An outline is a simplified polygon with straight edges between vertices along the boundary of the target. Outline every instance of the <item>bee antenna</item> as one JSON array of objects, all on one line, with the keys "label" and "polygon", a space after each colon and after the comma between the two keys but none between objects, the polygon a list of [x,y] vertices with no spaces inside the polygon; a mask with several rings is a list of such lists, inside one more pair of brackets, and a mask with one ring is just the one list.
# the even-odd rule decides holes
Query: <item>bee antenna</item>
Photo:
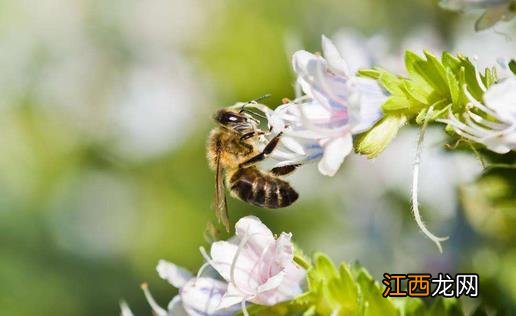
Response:
[{"label": "bee antenna", "polygon": [[271,94],[269,93],[267,94],[266,94],[255,99],[248,102],[249,103],[256,102],[267,98],[271,96]]},{"label": "bee antenna", "polygon": [[241,113],[245,111],[245,107],[249,104],[257,102],[267,98],[271,96],[271,94],[269,93],[264,95],[249,101],[243,104],[240,110],[240,114]]}]

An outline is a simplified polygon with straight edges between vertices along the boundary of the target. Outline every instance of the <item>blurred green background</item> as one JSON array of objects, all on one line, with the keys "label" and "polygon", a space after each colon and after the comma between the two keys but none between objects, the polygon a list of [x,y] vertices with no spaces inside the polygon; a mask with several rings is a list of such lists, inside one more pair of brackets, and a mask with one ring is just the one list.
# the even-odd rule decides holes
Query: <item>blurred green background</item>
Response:
[{"label": "blurred green background", "polygon": [[[127,300],[136,315],[151,315],[138,284],[146,280],[158,301],[165,307],[176,291],[156,275],[155,266],[161,257],[196,271],[203,261],[197,247],[208,245],[203,236],[207,223],[215,218],[210,207],[215,179],[205,160],[205,144],[213,110],[272,92],[266,103],[272,106],[293,95],[290,55],[296,49],[319,50],[321,33],[333,38],[344,54],[402,71],[402,52],[405,48],[439,50],[447,49],[476,56],[480,65],[516,53],[516,43],[492,31],[475,34],[472,25],[475,15],[461,16],[440,10],[435,1],[368,0],[276,1],[87,0],[0,1],[0,315],[117,315],[119,299]],[[307,165],[289,179],[302,196],[291,208],[273,211],[261,210],[229,198],[232,222],[247,214],[257,214],[274,232],[292,231],[295,241],[308,255],[319,249],[330,254],[334,260],[359,261],[379,280],[383,273],[440,272],[477,272],[481,278],[480,299],[463,301],[469,312],[483,302],[489,310],[509,314],[516,309],[516,261],[515,234],[516,194],[515,171],[497,169],[480,175],[480,165],[471,154],[445,152],[446,135],[431,129],[423,157],[421,192],[424,218],[432,230],[441,235],[451,235],[442,256],[418,230],[410,214],[409,195],[411,168],[417,132],[407,127],[381,157],[372,161],[351,154],[335,177],[329,179],[317,173],[315,165]],[[514,25],[499,25],[496,31],[514,35]],[[503,157],[503,162],[515,161],[514,154]],[[370,55],[359,50],[368,47]]]}]

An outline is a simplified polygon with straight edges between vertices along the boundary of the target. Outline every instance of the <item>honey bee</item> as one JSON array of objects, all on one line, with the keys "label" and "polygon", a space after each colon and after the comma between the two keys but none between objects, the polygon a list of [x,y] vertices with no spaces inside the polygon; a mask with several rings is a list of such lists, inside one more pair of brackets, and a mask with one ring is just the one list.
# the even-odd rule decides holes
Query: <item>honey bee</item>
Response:
[{"label": "honey bee", "polygon": [[225,187],[229,189],[232,196],[254,205],[261,207],[274,209],[288,206],[298,199],[298,194],[288,183],[279,177],[292,172],[300,165],[296,164],[283,166],[274,168],[269,171],[260,170],[255,164],[268,157],[279,143],[281,134],[274,136],[265,146],[263,150],[258,149],[264,131],[259,128],[259,121],[245,111],[244,106],[240,108],[230,107],[218,110],[213,117],[218,125],[210,133],[207,146],[207,154],[210,168],[215,171],[215,194],[214,205],[217,217],[229,232],[229,224]]}]

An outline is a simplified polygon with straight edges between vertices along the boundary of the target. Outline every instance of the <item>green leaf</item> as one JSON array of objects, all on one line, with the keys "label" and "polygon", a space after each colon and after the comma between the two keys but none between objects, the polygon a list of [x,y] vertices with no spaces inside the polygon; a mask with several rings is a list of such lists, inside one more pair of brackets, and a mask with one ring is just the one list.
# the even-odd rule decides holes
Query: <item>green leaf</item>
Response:
[{"label": "green leaf", "polygon": [[391,298],[384,298],[382,294],[383,294],[383,290],[380,286],[378,282],[374,281],[370,274],[362,267],[358,272],[357,278],[357,282],[361,290],[363,303],[363,315],[367,316],[384,315],[388,316],[392,315],[394,316],[399,314],[395,306],[392,302]]},{"label": "green leaf", "polygon": [[477,79],[476,67],[471,63],[467,57],[460,57],[461,63],[464,68],[464,75],[465,83],[468,89],[474,97],[478,99],[482,99],[483,94],[483,90],[481,88]]},{"label": "green leaf", "polygon": [[487,88],[488,88],[493,84],[495,83],[497,79],[496,76],[496,69],[493,67],[492,69],[488,68],[485,69],[484,80],[484,82]]},{"label": "green leaf", "polygon": [[443,52],[441,59],[444,66],[449,69],[454,73],[456,73],[459,69],[461,67],[461,63],[459,59],[448,52]]},{"label": "green leaf", "polygon": [[410,102],[408,101],[406,97],[393,95],[386,100],[382,106],[382,108],[383,112],[387,113],[392,112],[397,112],[401,110],[409,109],[411,106]]},{"label": "green leaf", "polygon": [[382,71],[379,76],[378,80],[386,90],[390,93],[394,95],[403,93],[400,87],[400,86],[403,82],[403,80],[397,76],[388,72],[384,71]]},{"label": "green leaf", "polygon": [[359,76],[370,78],[376,80],[378,80],[382,72],[378,69],[360,69],[357,73],[358,77]]},{"label": "green leaf", "polygon": [[456,104],[457,106],[460,102],[461,98],[461,93],[459,83],[455,76],[450,68],[446,68],[446,79],[448,86],[451,98],[452,104]]},{"label": "green leaf", "polygon": [[435,57],[429,54],[427,55],[434,57],[429,60],[425,60],[414,53],[410,51],[406,51],[405,56],[405,63],[407,71],[412,79],[426,84],[429,90],[433,89],[435,93],[441,95],[445,95],[448,90],[444,80],[444,71],[442,68],[440,63],[435,61]]},{"label": "green leaf", "polygon": [[[416,124],[422,124],[429,108],[434,108],[428,116],[428,121],[430,122],[447,117],[450,110],[459,116],[466,111],[466,107],[470,100],[469,94],[478,101],[482,100],[485,90],[497,81],[496,70],[492,69],[486,69],[481,72],[476,67],[467,57],[460,55],[455,56],[445,51],[439,58],[426,51],[421,56],[406,50],[405,57],[406,77],[399,76],[382,69],[362,70],[360,74],[377,80],[390,94],[381,107],[385,117],[400,117],[404,119],[403,124],[415,118]],[[383,120],[358,138],[358,143],[355,147],[358,152],[373,157],[379,154],[396,134],[400,126],[396,127],[392,124],[387,124],[387,120]],[[516,61],[512,60],[508,65],[516,75]],[[382,129],[387,127],[390,132],[382,136]]]},{"label": "green leaf", "polygon": [[441,92],[444,94],[447,92],[448,88],[446,84],[447,80],[446,76],[446,72],[445,68],[439,60],[432,54],[427,51],[424,52],[424,53],[431,67],[430,67],[434,72],[434,82]]},{"label": "green leaf", "polygon": [[460,315],[464,315],[462,308],[459,302],[456,298],[447,298],[438,297],[434,301],[428,310],[426,314],[430,316],[437,315],[449,316]]},{"label": "green leaf", "polygon": [[337,277],[338,273],[335,267],[330,259],[324,254],[320,253],[316,253],[314,257],[314,267],[308,271],[308,277],[309,285],[324,282],[329,279]]},{"label": "green leaf", "polygon": [[422,300],[418,298],[408,297],[397,297],[395,298],[391,298],[393,305],[395,305],[400,315],[406,316],[413,315],[415,316],[424,315],[427,308]]},{"label": "green leaf", "polygon": [[430,103],[432,98],[432,94],[427,93],[424,87],[419,83],[411,81],[404,81],[400,87],[402,90],[406,98],[409,102],[411,109],[415,108],[419,109],[426,104]]},{"label": "green leaf", "polygon": [[339,312],[345,315],[353,314],[358,312],[360,304],[359,305],[358,289],[348,268],[346,264],[342,263],[339,268],[339,276],[335,278],[329,282],[328,287],[333,299],[335,299],[337,304],[339,307]]}]

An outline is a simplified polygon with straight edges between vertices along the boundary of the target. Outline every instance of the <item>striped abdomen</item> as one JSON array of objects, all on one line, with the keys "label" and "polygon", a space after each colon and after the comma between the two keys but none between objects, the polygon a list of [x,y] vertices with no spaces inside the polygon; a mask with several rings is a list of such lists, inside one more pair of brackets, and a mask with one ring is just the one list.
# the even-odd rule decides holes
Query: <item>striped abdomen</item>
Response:
[{"label": "striped abdomen", "polygon": [[229,180],[229,186],[232,192],[239,198],[244,201],[257,206],[267,208],[280,208],[288,206],[298,199],[298,194],[289,184],[289,183],[277,177],[262,173],[256,167],[252,166],[247,168],[241,168],[234,173]]}]

